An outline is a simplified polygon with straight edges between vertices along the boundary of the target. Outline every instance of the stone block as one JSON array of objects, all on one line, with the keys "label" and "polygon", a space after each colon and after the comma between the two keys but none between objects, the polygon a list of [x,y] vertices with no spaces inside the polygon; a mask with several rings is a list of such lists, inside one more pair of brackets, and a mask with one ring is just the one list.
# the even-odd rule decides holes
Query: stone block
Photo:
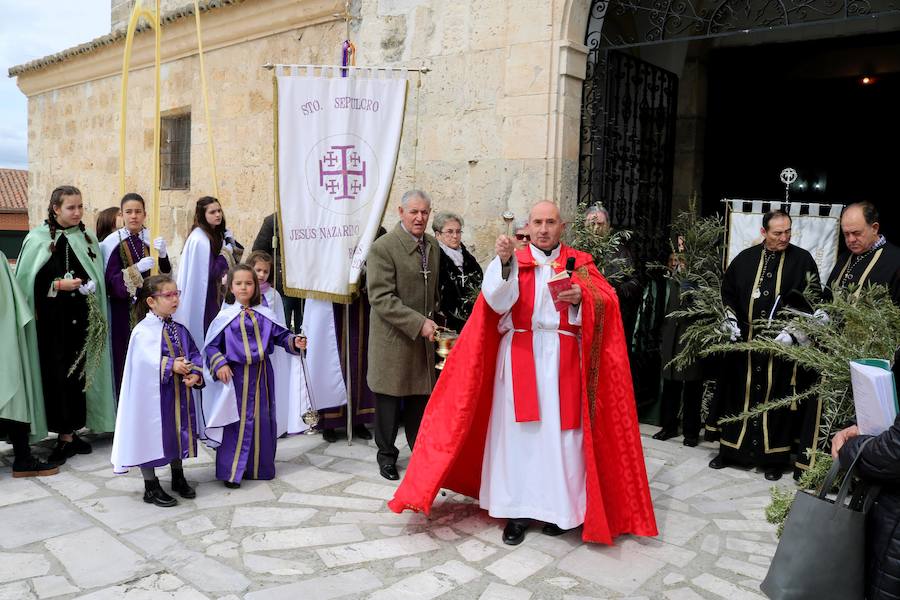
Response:
[{"label": "stone block", "polygon": [[385,589],[380,590],[369,596],[370,600],[429,600],[447,593],[481,576],[480,572],[458,561],[452,560],[440,565],[436,566],[406,578]]},{"label": "stone block", "polygon": [[506,118],[503,125],[503,157],[507,159],[528,159],[543,158],[547,157],[548,119],[546,115],[528,115]]},{"label": "stone block", "polygon": [[479,50],[501,48],[506,46],[506,34],[508,22],[507,12],[508,8],[507,3],[494,0],[471,0],[470,8],[471,16],[469,23],[469,46],[471,50]]},{"label": "stone block", "polygon": [[552,3],[542,0],[515,0],[509,3],[509,9],[514,18],[510,18],[507,27],[507,43],[511,45],[552,39]]},{"label": "stone block", "polygon": [[[129,580],[152,568],[144,559],[102,529],[93,528],[85,531],[67,534],[53,539],[46,542],[47,548],[65,568],[74,583],[83,589],[113,584]],[[116,560],[109,560],[112,555]]]},{"label": "stone block", "polygon": [[538,93],[547,94],[550,89],[551,46],[549,42],[532,42],[509,46],[504,78],[504,93],[509,96]]}]

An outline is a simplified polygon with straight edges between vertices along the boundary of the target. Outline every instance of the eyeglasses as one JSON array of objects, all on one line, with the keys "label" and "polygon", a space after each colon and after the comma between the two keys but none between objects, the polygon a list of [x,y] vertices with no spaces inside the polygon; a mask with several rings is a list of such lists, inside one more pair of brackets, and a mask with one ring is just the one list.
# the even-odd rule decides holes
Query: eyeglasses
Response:
[{"label": "eyeglasses", "polygon": [[516,240],[521,241],[530,241],[531,239],[529,234],[516,233],[515,236]]},{"label": "eyeglasses", "polygon": [[455,236],[456,235],[462,235],[463,231],[462,229],[452,230],[454,229],[449,229],[441,231],[442,234]]},{"label": "eyeglasses", "polygon": [[151,294],[151,297],[160,297],[171,298],[175,297],[176,298],[181,296],[181,290],[175,290],[173,291],[159,292]]}]

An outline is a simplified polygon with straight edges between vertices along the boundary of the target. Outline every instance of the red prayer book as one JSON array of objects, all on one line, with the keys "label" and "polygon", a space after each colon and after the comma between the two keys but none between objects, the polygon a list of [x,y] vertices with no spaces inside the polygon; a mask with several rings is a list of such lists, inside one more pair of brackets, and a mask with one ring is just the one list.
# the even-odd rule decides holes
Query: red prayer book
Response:
[{"label": "red prayer book", "polygon": [[561,311],[569,307],[569,303],[559,301],[558,298],[560,293],[565,291],[571,289],[573,285],[570,277],[566,271],[561,271],[553,276],[548,282],[548,287],[556,309],[557,311]]}]

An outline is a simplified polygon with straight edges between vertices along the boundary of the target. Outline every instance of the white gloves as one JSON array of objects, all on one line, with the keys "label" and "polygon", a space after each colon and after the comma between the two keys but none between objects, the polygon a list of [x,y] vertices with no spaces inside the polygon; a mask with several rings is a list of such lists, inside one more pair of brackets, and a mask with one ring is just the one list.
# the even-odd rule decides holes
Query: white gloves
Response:
[{"label": "white gloves", "polygon": [[153,245],[157,252],[160,258],[167,258],[167,247],[165,242],[162,237],[158,237],[153,241]]},{"label": "white gloves", "polygon": [[224,234],[226,241],[233,244],[234,238],[235,240],[234,235],[232,230],[227,228],[226,229]]},{"label": "white gloves", "polygon": [[82,295],[87,296],[94,293],[96,290],[96,285],[93,280],[89,280],[88,282],[80,286],[79,286],[78,290]]},{"label": "white gloves", "polygon": [[830,317],[824,310],[820,309],[816,309],[811,318],[818,320],[822,325],[827,325],[830,321]]},{"label": "white gloves", "polygon": [[787,329],[782,329],[782,331],[776,336],[774,341],[782,345],[786,346],[790,346],[794,343],[793,339]]},{"label": "white gloves", "polygon": [[143,258],[138,261],[135,265],[140,272],[145,272],[149,270],[154,266],[155,262],[153,258],[148,256]]},{"label": "white gloves", "polygon": [[726,318],[721,324],[719,329],[723,334],[728,334],[731,342],[737,341],[741,336],[741,331],[736,318],[734,314],[729,311],[727,314]]},{"label": "white gloves", "polygon": [[808,337],[804,332],[794,328],[791,327],[785,328],[776,336],[775,340],[776,342],[785,346],[792,346],[795,342],[802,346],[807,346],[810,342]]}]

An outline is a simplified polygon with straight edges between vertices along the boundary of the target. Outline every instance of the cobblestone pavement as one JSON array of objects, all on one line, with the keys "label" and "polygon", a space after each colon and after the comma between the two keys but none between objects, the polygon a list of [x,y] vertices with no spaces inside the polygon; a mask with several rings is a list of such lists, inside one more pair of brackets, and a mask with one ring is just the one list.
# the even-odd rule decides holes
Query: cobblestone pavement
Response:
[{"label": "cobblestone pavement", "polygon": [[[489,518],[471,500],[451,493],[440,497],[430,519],[414,513],[393,514],[385,506],[395,487],[378,475],[374,448],[358,442],[326,444],[319,436],[298,436],[278,441],[278,479],[268,482],[246,482],[240,490],[226,490],[215,478],[211,452],[185,464],[188,480],[198,483],[196,499],[165,510],[143,503],[140,471],[114,477],[109,462],[110,440],[96,440],[94,454],[72,458],[56,477],[11,479],[8,453],[0,473],[0,599],[62,598],[119,599],[282,599],[321,600],[335,598],[409,599],[449,598],[495,600],[618,598],[684,600],[703,598],[737,600],[763,598],[757,589],[775,550],[774,528],[763,520],[770,484],[758,473],[729,469],[714,471],[707,468],[713,446],[683,447],[678,439],[661,443],[648,437],[656,428],[643,427],[645,456],[660,530],[658,539],[622,537],[613,548],[581,543],[578,531],[552,539],[533,526],[522,545],[510,548],[499,540],[503,522]],[[402,474],[410,453],[404,448],[399,465]],[[168,485],[168,469],[159,469],[164,488]]]}]

